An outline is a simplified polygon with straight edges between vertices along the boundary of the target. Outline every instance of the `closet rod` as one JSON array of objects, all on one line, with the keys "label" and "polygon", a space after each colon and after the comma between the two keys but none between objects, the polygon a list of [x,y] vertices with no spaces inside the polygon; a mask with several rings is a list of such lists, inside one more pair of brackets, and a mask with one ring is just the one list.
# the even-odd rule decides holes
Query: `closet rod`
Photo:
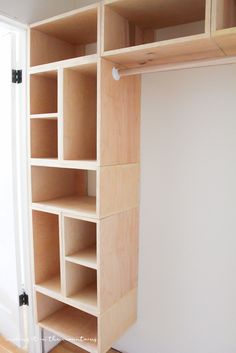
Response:
[{"label": "closet rod", "polygon": [[130,76],[140,74],[150,73],[157,72],[172,71],[184,69],[198,68],[203,67],[232,64],[236,64],[236,56],[235,56],[233,57],[232,57],[212,59],[193,61],[181,63],[173,64],[157,65],[129,68],[125,69],[121,69],[114,67],[113,67],[112,71],[112,75],[115,80],[120,80],[121,77],[126,76]]}]

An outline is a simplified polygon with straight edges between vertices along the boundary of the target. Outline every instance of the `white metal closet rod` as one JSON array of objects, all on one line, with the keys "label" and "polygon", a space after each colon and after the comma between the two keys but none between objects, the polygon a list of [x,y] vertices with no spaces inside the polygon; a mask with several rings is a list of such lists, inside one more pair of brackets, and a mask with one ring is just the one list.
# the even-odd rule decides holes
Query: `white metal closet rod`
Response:
[{"label": "white metal closet rod", "polygon": [[150,73],[157,72],[172,71],[184,69],[188,69],[213,66],[221,65],[236,64],[236,56],[235,56],[233,57],[232,57],[202,60],[174,64],[156,65],[142,67],[138,67],[126,69],[113,68],[112,71],[112,75],[115,80],[119,80],[121,77],[126,76],[130,76],[140,74]]}]

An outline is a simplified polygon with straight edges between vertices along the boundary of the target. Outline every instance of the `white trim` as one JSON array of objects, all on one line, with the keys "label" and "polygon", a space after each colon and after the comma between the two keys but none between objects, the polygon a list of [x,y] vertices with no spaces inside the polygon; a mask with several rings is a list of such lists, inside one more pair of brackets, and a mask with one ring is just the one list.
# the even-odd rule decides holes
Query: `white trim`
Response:
[{"label": "white trim", "polygon": [[15,153],[14,162],[18,164],[14,166],[14,172],[18,183],[14,185],[14,189],[16,196],[15,202],[16,208],[16,234],[22,240],[16,239],[16,245],[20,250],[16,260],[17,264],[18,287],[19,293],[23,286],[29,296],[29,307],[24,307],[20,308],[21,319],[22,339],[28,341],[28,353],[42,353],[41,336],[41,331],[34,322],[33,307],[33,292],[31,268],[31,245],[29,211],[28,188],[28,153],[27,132],[28,130],[27,107],[27,34],[28,26],[7,17],[0,15],[0,22],[4,23],[9,31],[17,37],[16,59],[13,64],[15,69],[22,69],[23,73],[23,77],[22,84],[17,84],[13,86],[13,97],[17,99],[14,104],[19,108],[17,111],[13,109],[14,116],[13,117],[14,122],[17,123],[17,131],[14,131],[13,148]]}]

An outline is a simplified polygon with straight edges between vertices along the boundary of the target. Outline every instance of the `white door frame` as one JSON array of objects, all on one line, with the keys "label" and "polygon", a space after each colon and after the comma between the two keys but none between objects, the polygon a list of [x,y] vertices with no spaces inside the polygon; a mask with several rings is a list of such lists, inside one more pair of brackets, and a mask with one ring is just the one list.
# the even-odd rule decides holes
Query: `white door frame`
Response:
[{"label": "white door frame", "polygon": [[13,34],[16,46],[15,58],[14,69],[21,69],[23,74],[22,84],[13,84],[12,95],[13,107],[12,111],[13,127],[13,154],[13,169],[15,178],[14,191],[15,198],[14,202],[15,206],[15,230],[16,248],[18,252],[16,260],[17,265],[18,290],[21,295],[23,287],[29,296],[29,306],[20,307],[22,347],[27,347],[30,353],[42,353],[41,331],[34,321],[34,305],[33,289],[31,252],[32,246],[30,232],[30,219],[29,215],[30,205],[28,186],[29,166],[28,158],[29,154],[28,137],[28,122],[27,111],[28,101],[27,103],[28,89],[27,71],[28,63],[28,26],[4,16],[0,15],[0,20]]}]

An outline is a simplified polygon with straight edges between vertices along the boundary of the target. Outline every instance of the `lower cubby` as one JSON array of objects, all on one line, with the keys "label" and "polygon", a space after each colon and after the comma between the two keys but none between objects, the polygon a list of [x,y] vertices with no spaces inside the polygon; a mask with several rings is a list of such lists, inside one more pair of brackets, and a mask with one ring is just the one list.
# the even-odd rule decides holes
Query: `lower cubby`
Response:
[{"label": "lower cubby", "polygon": [[80,310],[52,298],[41,293],[36,292],[37,309],[36,309],[38,324],[43,328],[48,330],[79,347],[80,347],[91,353],[98,353],[97,336],[97,318]]},{"label": "lower cubby", "polygon": [[32,166],[31,172],[32,182],[32,197],[33,205],[50,211],[53,210],[58,210],[75,212],[80,215],[88,216],[93,218],[96,217],[96,171],[91,171],[76,169],[63,168],[45,167]]},{"label": "lower cubby", "polygon": [[59,216],[55,214],[37,211],[33,211],[32,217],[33,229],[33,240],[34,258],[34,262],[35,284],[45,289],[53,292],[59,294],[61,293],[60,258],[60,247],[59,224]]},{"label": "lower cubby", "polygon": [[69,262],[85,266],[93,269],[97,269],[97,248],[96,250],[97,238],[96,231],[97,226],[96,222],[87,221],[66,216],[63,217],[64,241],[64,251],[66,259]]},{"label": "lower cubby", "polygon": [[71,300],[71,304],[77,305],[82,309],[86,311],[93,312],[97,312],[97,271],[77,264],[71,263],[66,261],[66,273],[65,277],[66,279],[66,296]]}]

